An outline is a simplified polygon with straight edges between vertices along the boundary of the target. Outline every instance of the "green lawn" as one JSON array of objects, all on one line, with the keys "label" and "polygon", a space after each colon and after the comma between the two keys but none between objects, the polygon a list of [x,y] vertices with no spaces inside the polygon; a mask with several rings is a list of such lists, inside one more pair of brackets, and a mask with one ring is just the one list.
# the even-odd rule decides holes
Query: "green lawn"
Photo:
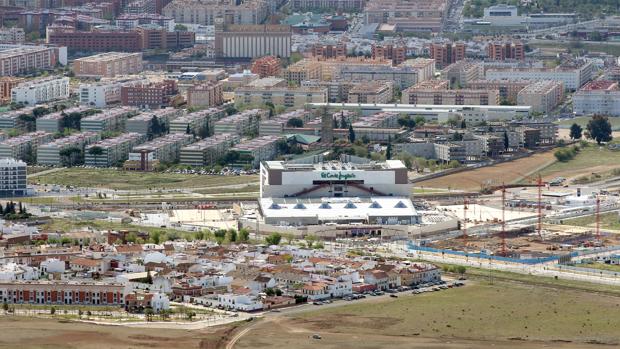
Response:
[{"label": "green lawn", "polygon": [[597,263],[593,262],[593,263],[580,264],[576,264],[575,266],[580,267],[610,271],[615,272],[620,272],[620,265],[605,264],[601,263]]},{"label": "green lawn", "polygon": [[[571,119],[567,120],[563,120],[558,123],[559,127],[562,128],[568,129],[575,123],[579,124],[584,129],[585,129],[591,117],[587,116],[578,117]],[[612,126],[612,130],[616,131],[620,130],[620,117],[610,117],[609,120]]]},{"label": "green lawn", "polygon": [[28,181],[32,183],[66,185],[70,185],[80,187],[95,187],[124,190],[159,189],[182,188],[192,188],[213,187],[242,184],[256,183],[259,177],[254,175],[248,176],[222,176],[194,175],[148,172],[150,173],[124,171],[108,169],[96,169],[70,168],[59,171],[35,177]]},{"label": "green lawn", "polygon": [[352,336],[361,336],[371,328],[374,334],[390,336],[412,336],[469,339],[478,340],[501,340],[514,339],[551,341],[558,340],[579,342],[597,341],[617,344],[620,340],[620,317],[616,316],[620,309],[620,297],[599,295],[593,297],[591,293],[573,290],[562,290],[497,280],[492,284],[482,281],[461,288],[417,295],[402,295],[395,299],[373,302],[353,303],[343,307],[319,309],[292,317],[309,324],[316,331],[348,333]]},{"label": "green lawn", "polygon": [[588,147],[584,148],[576,155],[574,159],[564,162],[557,161],[550,165],[542,169],[539,173],[543,176],[555,175],[567,177],[571,176],[572,172],[586,171],[590,168],[598,166],[609,166],[609,171],[613,168],[620,168],[620,151],[614,151],[610,150],[604,146],[599,147],[593,144]]},{"label": "green lawn", "polygon": [[[601,43],[587,42],[582,42],[583,47],[581,48],[593,52],[602,52],[610,54],[616,56],[620,56],[620,45],[614,44]],[[568,48],[570,44],[566,43],[549,41],[550,42],[539,42],[529,44],[533,48],[538,48],[545,49],[543,48],[559,49],[564,50]]]},{"label": "green lawn", "polygon": [[[600,214],[601,224],[601,228],[606,229],[620,230],[620,221],[619,216],[617,212],[609,212]],[[594,215],[589,216],[572,219],[564,220],[564,224],[568,225],[572,225],[586,227],[594,227],[596,219]]]},{"label": "green lawn", "polygon": [[69,232],[73,230],[89,227],[98,230],[119,230],[140,231],[152,233],[156,231],[165,234],[170,234],[179,237],[186,237],[187,239],[191,239],[194,233],[170,228],[165,228],[142,226],[131,224],[127,224],[115,222],[111,222],[100,220],[82,220],[84,221],[77,220],[61,219],[55,218],[49,223],[42,226],[42,229],[44,229],[65,232]]}]

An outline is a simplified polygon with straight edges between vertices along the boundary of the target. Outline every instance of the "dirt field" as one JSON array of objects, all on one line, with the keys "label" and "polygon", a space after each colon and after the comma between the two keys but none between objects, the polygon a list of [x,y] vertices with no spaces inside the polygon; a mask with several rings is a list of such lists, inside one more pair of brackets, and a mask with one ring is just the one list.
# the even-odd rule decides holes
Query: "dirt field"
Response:
[{"label": "dirt field", "polygon": [[[234,348],[302,348],[431,348],[543,348],[616,348],[620,340],[620,334],[617,330],[620,320],[615,314],[620,307],[620,297],[599,295],[573,290],[561,290],[501,281],[497,281],[492,285],[483,282],[461,288],[417,295],[400,295],[398,299],[387,299],[374,302],[356,303],[341,307],[319,308],[315,311],[265,320],[242,337]],[[321,340],[312,339],[312,334],[320,334]]]},{"label": "dirt field", "polygon": [[423,186],[426,188],[447,188],[474,191],[479,191],[482,185],[489,183],[500,186],[502,182],[507,184],[517,182],[525,176],[530,175],[538,170],[551,164],[556,161],[552,150],[544,153],[536,154],[532,156],[514,161],[464,172],[454,174],[421,182],[415,183],[415,187]]},{"label": "dirt field", "polygon": [[0,349],[41,349],[123,349],[127,348],[138,349],[144,348],[154,349],[158,348],[167,349],[218,349],[224,347],[224,343],[220,341],[232,327],[198,331],[159,329],[130,328],[118,326],[105,326],[80,323],[64,323],[54,320],[31,318],[9,317],[1,316],[0,321],[0,327],[2,331],[0,338]]}]

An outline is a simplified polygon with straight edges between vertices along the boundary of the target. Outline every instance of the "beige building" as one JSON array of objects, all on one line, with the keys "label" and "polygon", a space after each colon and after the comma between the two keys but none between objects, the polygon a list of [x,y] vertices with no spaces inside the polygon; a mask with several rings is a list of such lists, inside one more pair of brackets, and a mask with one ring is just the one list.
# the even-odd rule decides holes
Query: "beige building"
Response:
[{"label": "beige building", "polygon": [[208,107],[220,106],[223,102],[223,93],[222,84],[218,82],[203,82],[203,83],[191,86],[187,90],[187,106]]},{"label": "beige building", "polygon": [[215,44],[216,56],[224,58],[257,58],[269,55],[286,58],[290,57],[291,51],[291,40],[292,34],[290,26],[284,25],[216,25],[215,38]]},{"label": "beige building", "polygon": [[240,87],[235,90],[235,103],[239,105],[243,104],[250,105],[263,105],[270,102],[274,105],[281,105],[287,108],[302,108],[307,103],[322,103],[328,101],[328,92],[326,88],[308,87],[300,87],[294,88],[288,87],[285,80],[276,78],[266,78],[256,80],[245,86]]},{"label": "beige building", "polygon": [[523,89],[518,93],[517,100],[518,105],[532,106],[532,112],[545,113],[549,113],[550,112],[563,101],[564,95],[564,84],[560,81],[540,81],[529,85]]},{"label": "beige building", "polygon": [[407,89],[402,92],[402,103],[407,104],[440,105],[499,105],[499,91],[487,89],[482,90],[468,89],[463,89],[451,90],[447,89],[449,83],[445,80],[432,80],[418,84]]},{"label": "beige building", "polygon": [[125,75],[134,74],[142,72],[142,53],[107,52],[74,60],[73,69],[76,77],[93,77],[97,78],[108,77],[115,77],[119,75]]},{"label": "beige building", "polygon": [[375,82],[360,83],[355,85],[349,90],[348,99],[348,103],[366,103],[383,104],[391,102],[393,98],[393,82],[389,81],[381,82],[383,81],[373,81]]},{"label": "beige building", "polygon": [[505,80],[475,80],[467,83],[467,87],[473,89],[477,89],[482,90],[487,89],[498,90],[500,97],[500,101],[504,101],[513,104],[517,104],[517,97],[518,93],[528,85],[532,84],[532,81],[526,80]]}]

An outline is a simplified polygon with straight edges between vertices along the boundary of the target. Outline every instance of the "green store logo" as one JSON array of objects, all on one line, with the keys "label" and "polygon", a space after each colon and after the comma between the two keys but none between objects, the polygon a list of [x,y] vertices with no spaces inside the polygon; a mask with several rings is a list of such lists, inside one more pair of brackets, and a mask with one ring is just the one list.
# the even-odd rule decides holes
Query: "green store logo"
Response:
[{"label": "green store logo", "polygon": [[320,174],[322,179],[329,179],[346,180],[354,178],[356,178],[356,175],[352,173],[348,173],[336,172],[338,173],[330,172],[323,172]]}]

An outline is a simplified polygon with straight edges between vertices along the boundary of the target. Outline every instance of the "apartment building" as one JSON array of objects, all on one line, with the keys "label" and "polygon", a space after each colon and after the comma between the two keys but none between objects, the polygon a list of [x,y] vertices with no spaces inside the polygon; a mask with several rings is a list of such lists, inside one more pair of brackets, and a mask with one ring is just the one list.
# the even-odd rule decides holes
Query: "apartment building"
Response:
[{"label": "apartment building", "polygon": [[239,139],[238,135],[224,133],[222,134],[216,134],[212,136],[191,144],[182,148],[180,152],[180,164],[191,166],[210,166],[215,164],[218,160],[224,156],[227,152]]},{"label": "apartment building", "polygon": [[13,43],[20,44],[25,42],[25,33],[23,28],[14,27],[8,28],[2,27],[0,30],[0,43]]},{"label": "apartment building", "polygon": [[519,92],[533,82],[529,80],[509,80],[505,79],[503,80],[474,80],[467,83],[467,87],[473,89],[483,90],[487,89],[492,90],[499,90],[500,101],[504,101],[513,104],[517,104],[517,97]]},{"label": "apartment building", "polygon": [[492,60],[498,60],[503,61],[508,59],[521,60],[521,61],[525,60],[525,51],[524,44],[519,41],[512,41],[506,42],[494,41],[488,43],[486,49],[487,53],[487,57]]},{"label": "apartment building", "polygon": [[191,113],[190,113],[170,121],[170,133],[187,133],[202,138],[204,138],[210,134],[214,128],[214,123],[224,117],[226,114],[225,110],[217,108],[211,108]]},{"label": "apartment building", "polygon": [[51,114],[44,115],[36,119],[36,131],[43,131],[51,133],[55,133],[60,132],[65,128],[65,120],[67,116],[73,113],[82,113],[88,110],[88,107],[72,107],[59,112],[49,113]]},{"label": "apartment building", "polygon": [[251,73],[258,74],[260,78],[272,76],[278,76],[281,71],[281,64],[280,59],[274,56],[266,56],[253,60],[251,67]]},{"label": "apartment building", "polygon": [[272,118],[265,120],[261,120],[259,124],[259,136],[272,135],[280,135],[284,133],[285,128],[289,127],[288,122],[292,119],[297,119],[301,120],[304,125],[310,120],[311,113],[302,109],[301,109],[273,116]]},{"label": "apartment building", "polygon": [[300,86],[303,81],[310,80],[322,80],[322,63],[316,60],[303,59],[289,66],[284,70],[282,72],[281,77],[291,83]]},{"label": "apartment building", "polygon": [[405,89],[419,82],[433,78],[435,73],[434,60],[421,58],[407,60],[398,66],[393,66],[388,62],[385,64],[357,65],[345,63],[335,67],[334,79],[354,81],[375,81],[379,80],[388,81],[393,81],[396,86],[402,89]]},{"label": "apartment building", "polygon": [[51,76],[49,77],[41,78],[20,83],[11,90],[11,101],[14,103],[21,103],[30,105],[34,105],[61,99],[67,99],[70,94],[69,81],[71,80],[67,77],[59,77]]},{"label": "apartment building", "polygon": [[533,80],[543,80],[562,81],[566,89],[571,90],[576,90],[591,80],[594,75],[594,64],[590,61],[582,61],[578,60],[576,61],[566,62],[554,68],[495,68],[487,69],[486,74],[486,79],[493,80],[499,80],[503,79],[516,80],[522,79]]},{"label": "apartment building", "polygon": [[268,112],[260,109],[251,109],[253,110],[248,110],[225,117],[215,122],[214,127],[214,134],[221,134],[225,133],[234,134],[239,136],[243,136],[247,134],[258,134],[259,123],[262,119],[266,119],[268,116]]},{"label": "apartment building", "polygon": [[138,133],[151,138],[154,134],[154,123],[158,124],[160,128],[169,129],[171,121],[179,117],[184,113],[181,109],[167,108],[143,112],[129,119],[125,123],[125,131]]},{"label": "apartment building", "polygon": [[359,127],[376,128],[400,128],[398,122],[399,114],[391,112],[380,112],[370,116],[358,119],[356,122],[352,123],[353,128]]},{"label": "apartment building", "polygon": [[331,11],[342,11],[346,12],[353,11],[357,12],[362,11],[366,2],[365,0],[293,0],[290,4],[291,8],[296,11],[306,11],[320,9],[327,9]]},{"label": "apartment building", "polygon": [[323,88],[305,87],[299,87],[293,88],[286,86],[286,82],[282,79],[265,78],[254,81],[246,86],[239,87],[235,91],[235,103],[238,104],[262,105],[269,102],[275,105],[282,105],[288,108],[290,107],[299,108],[303,107],[307,103],[318,103],[327,102],[327,90]]},{"label": "apartment building", "polygon": [[[451,87],[455,88],[460,87],[468,87],[471,82],[484,78],[483,66],[479,62],[473,61],[462,60],[448,66],[441,71],[441,77],[449,81]],[[507,80],[506,78],[501,80]]]},{"label": "apartment building", "polygon": [[585,85],[573,95],[573,112],[578,115],[586,115],[595,114],[614,116],[620,116],[620,89],[617,81],[607,80],[595,80]]},{"label": "apartment building", "polygon": [[441,30],[443,19],[447,11],[447,1],[443,0],[416,0],[412,1],[402,0],[375,0],[367,3],[363,11],[364,19],[366,24],[377,23],[384,23],[394,28],[393,30],[399,32],[437,32]]},{"label": "apartment building", "polygon": [[168,106],[173,98],[178,92],[177,84],[176,80],[165,80],[161,82],[152,82],[147,84],[126,86],[121,86],[121,104],[125,106],[133,106],[147,109],[157,109]]},{"label": "apartment building", "polygon": [[277,156],[278,152],[277,142],[282,138],[278,136],[269,135],[255,138],[243,143],[240,143],[231,148],[231,151],[236,151],[239,155],[238,163],[233,164],[233,166],[244,166],[248,165],[254,168],[259,166],[261,161],[267,161],[272,160]]},{"label": "apartment building", "polygon": [[[556,144],[558,131],[559,127],[558,124],[548,121],[542,120],[523,120],[519,121],[511,121],[508,126],[520,133],[521,143],[524,146],[530,148],[540,145],[547,145]],[[534,141],[532,141],[528,134],[534,134]]]},{"label": "apartment building", "polygon": [[343,42],[339,42],[335,45],[329,44],[313,44],[311,52],[313,57],[320,60],[323,59],[336,59],[334,58],[342,59],[346,59],[347,55],[347,44]]},{"label": "apartment building", "polygon": [[381,59],[392,61],[392,65],[398,65],[402,63],[406,60],[406,54],[407,48],[404,46],[396,46],[392,44],[380,45],[373,44],[371,47],[371,58],[376,60]]},{"label": "apartment building", "polygon": [[84,83],[79,85],[78,91],[80,104],[92,106],[100,108],[104,108],[114,104],[120,104],[121,100],[121,88],[124,86],[137,86],[145,84],[149,82],[144,78],[132,77],[127,77],[125,78],[106,79],[102,81],[91,83]]},{"label": "apartment building", "polygon": [[138,27],[134,30],[139,34],[141,47],[145,50],[168,50],[177,51],[186,48],[192,48],[195,43],[195,33],[188,31],[168,31],[167,29],[155,24],[146,24]]},{"label": "apartment building", "polygon": [[129,162],[136,161],[141,161],[143,154],[146,154],[147,159],[152,162],[156,160],[161,163],[176,163],[179,159],[180,153],[180,149],[194,141],[194,137],[190,134],[180,133],[172,133],[134,147],[133,148],[129,155]]},{"label": "apartment building", "polygon": [[349,90],[348,97],[348,103],[370,103],[381,104],[390,103],[393,99],[394,95],[393,86],[393,82],[389,81],[375,81],[373,82],[369,82],[359,83],[355,85]]},{"label": "apartment building", "polygon": [[224,58],[256,58],[271,55],[283,58],[290,58],[291,50],[291,40],[292,34],[291,27],[286,25],[216,25],[215,40],[215,44],[216,56]]},{"label": "apartment building", "polygon": [[54,68],[57,63],[66,64],[66,48],[58,48],[42,46],[18,45],[3,45],[0,48],[0,76],[16,76],[34,70],[45,70]]},{"label": "apartment building", "polygon": [[128,159],[129,153],[134,147],[142,143],[146,140],[146,136],[137,133],[133,133],[124,133],[119,136],[103,140],[89,145],[85,147],[85,165],[99,167],[109,167],[116,166]]},{"label": "apartment building", "polygon": [[560,104],[561,104],[564,98],[564,84],[560,81],[538,81],[527,86],[518,93],[517,100],[517,105],[527,105],[532,107],[531,111],[534,112],[548,114]]},{"label": "apartment building", "polygon": [[42,131],[36,131],[0,141],[0,158],[11,158],[24,161],[30,164],[36,164],[36,155],[38,147],[43,144],[50,142],[54,139],[53,134]]},{"label": "apartment building", "polygon": [[27,164],[23,161],[12,158],[0,158],[0,197],[18,197],[27,195],[27,182],[26,178],[27,172]]},{"label": "apartment building", "polygon": [[447,43],[431,43],[429,46],[429,50],[430,58],[435,60],[435,64],[438,69],[442,69],[449,65],[465,59],[466,55],[466,47],[463,42]]},{"label": "apartment building", "polygon": [[447,90],[448,82],[445,80],[438,80],[436,81],[427,81],[411,87],[402,92],[402,103],[407,104],[440,105],[499,105],[499,90],[479,90],[469,89]]},{"label": "apartment building", "polygon": [[0,104],[8,104],[11,99],[11,92],[12,88],[18,85],[24,81],[24,79],[16,77],[6,76],[0,76]]},{"label": "apartment building", "polygon": [[301,83],[301,87],[306,87],[323,88],[327,89],[328,99],[329,103],[340,103],[347,102],[349,98],[349,91],[356,85],[361,83],[357,82],[344,80],[322,81],[318,80],[306,80]]},{"label": "apartment building", "polygon": [[17,110],[9,111],[0,113],[0,129],[15,129],[24,130],[26,125],[25,121],[19,116],[24,115],[31,115],[33,110],[36,107],[27,107]]},{"label": "apartment building", "polygon": [[[95,132],[81,132],[66,137],[60,138],[48,143],[39,146],[37,150],[37,162],[39,165],[62,166],[72,166],[79,163],[84,156],[83,151],[84,147],[100,140],[100,135]],[[68,156],[63,156],[63,150],[69,148],[79,150]]]},{"label": "apartment building", "polygon": [[106,77],[110,78],[122,75],[136,74],[142,72],[142,52],[131,53],[119,52],[107,52],[91,56],[80,58],[74,60],[73,69],[76,77],[80,77],[101,78]]},{"label": "apartment building", "polygon": [[87,305],[122,306],[124,302],[125,285],[118,283],[114,283],[87,281],[57,281],[38,280],[34,281],[6,281],[0,282],[0,299],[3,303],[12,304],[35,304],[58,305]]},{"label": "apartment building", "polygon": [[188,88],[186,92],[187,98],[187,106],[204,107],[213,107],[218,106],[224,103],[222,85],[220,82],[208,81],[202,83],[193,85]]},{"label": "apartment building", "polygon": [[130,107],[116,107],[118,108],[107,109],[100,113],[95,114],[82,118],[80,122],[82,132],[83,131],[89,131],[101,133],[101,132],[114,131],[124,131],[126,120],[131,117],[139,113],[138,109]]},{"label": "apartment building", "polygon": [[141,11],[143,12],[132,14],[123,14],[116,17],[115,20],[116,25],[126,30],[130,30],[138,28],[141,25],[155,25],[160,26],[166,29],[166,31],[170,32],[174,31],[175,25],[175,20],[171,17],[163,16],[158,14],[153,11]]},{"label": "apartment building", "polygon": [[212,26],[217,24],[217,19],[224,19],[224,24],[259,24],[265,21],[271,10],[269,3],[266,1],[254,0],[236,3],[226,3],[215,0],[174,0],[163,8],[162,15],[173,18],[178,23],[188,23]]}]

